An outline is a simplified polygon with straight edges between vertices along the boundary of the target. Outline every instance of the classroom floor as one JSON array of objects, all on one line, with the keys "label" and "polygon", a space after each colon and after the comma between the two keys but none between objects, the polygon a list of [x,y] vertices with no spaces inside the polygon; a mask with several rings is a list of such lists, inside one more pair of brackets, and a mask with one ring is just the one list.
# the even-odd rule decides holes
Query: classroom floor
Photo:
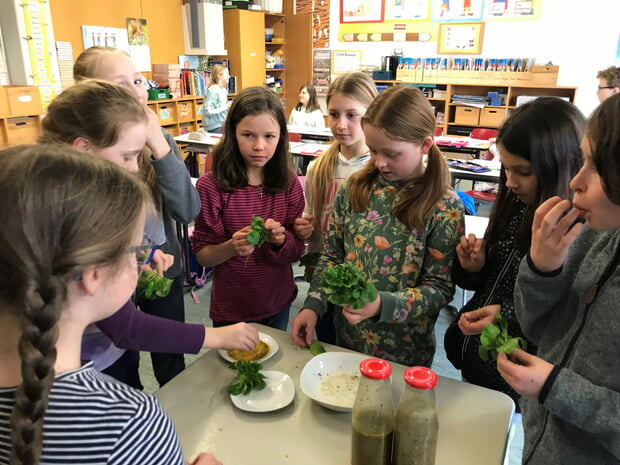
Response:
[{"label": "classroom floor", "polygon": [[[454,369],[446,357],[443,347],[443,334],[455,316],[445,307],[440,313],[435,329],[437,344],[437,350],[432,368],[440,375],[461,380],[460,372]],[[186,310],[186,322],[199,323],[210,326],[211,322],[208,316],[208,311],[210,299],[210,283],[207,283],[203,288],[196,290],[195,295],[200,303],[196,303],[188,290],[185,298]],[[506,465],[520,465],[523,445],[523,432],[520,420],[516,425],[513,437],[510,442]],[[155,392],[158,387],[153,375],[149,357],[147,353],[141,353],[140,376],[146,392]],[[298,296],[291,306],[291,319],[300,310],[308,289],[308,282],[298,282],[299,291]],[[452,304],[457,308],[461,306],[463,301],[462,289],[458,289]],[[186,355],[186,365],[190,364],[205,351],[195,355]],[[301,274],[303,270],[295,265],[295,274]]]}]

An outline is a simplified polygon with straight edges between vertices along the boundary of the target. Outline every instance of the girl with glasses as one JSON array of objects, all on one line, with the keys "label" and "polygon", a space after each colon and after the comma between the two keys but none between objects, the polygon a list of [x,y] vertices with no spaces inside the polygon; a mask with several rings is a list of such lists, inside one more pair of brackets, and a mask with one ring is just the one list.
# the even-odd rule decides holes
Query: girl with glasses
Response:
[{"label": "girl with glasses", "polygon": [[[126,386],[94,369],[92,363],[81,364],[80,351],[83,333],[89,325],[114,313],[133,293],[138,277],[134,247],[142,241],[146,211],[151,201],[144,185],[112,163],[75,152],[67,146],[19,146],[0,153],[0,215],[3,223],[0,229],[0,463],[22,464],[55,463],[106,464],[150,463],[184,465],[184,461],[173,425],[155,398]],[[221,463],[209,454],[201,454],[193,464],[216,465]]]}]

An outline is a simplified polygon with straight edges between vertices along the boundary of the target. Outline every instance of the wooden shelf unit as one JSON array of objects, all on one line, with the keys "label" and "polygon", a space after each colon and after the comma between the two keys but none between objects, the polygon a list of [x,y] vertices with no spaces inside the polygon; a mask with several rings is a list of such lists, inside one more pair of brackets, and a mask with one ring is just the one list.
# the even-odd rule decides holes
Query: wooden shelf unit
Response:
[{"label": "wooden shelf unit", "polygon": [[[285,108],[287,118],[297,101],[297,90],[312,77],[312,20],[309,14],[292,14],[293,2],[284,2],[284,13],[279,14],[260,11],[233,9],[224,9],[225,46],[228,52],[231,76],[237,76],[237,91],[253,86],[265,86],[267,75],[282,80],[282,89],[278,94]],[[265,57],[268,50],[273,52],[282,49],[284,68],[265,68]],[[274,28],[274,38],[283,39],[281,43],[265,42],[265,28]],[[295,40],[286,40],[294,34]]]},{"label": "wooden shelf unit", "polygon": [[159,117],[160,125],[168,130],[174,136],[196,131],[202,128],[202,119],[204,96],[185,96],[177,98],[162,100],[154,100],[148,101],[148,107],[156,113]]},{"label": "wooden shelf unit", "polygon": [[[439,120],[437,126],[442,128],[444,135],[463,135],[459,131],[480,127],[485,128],[498,128],[509,115],[511,110],[516,108],[517,97],[524,96],[550,96],[566,98],[574,103],[577,87],[522,85],[490,85],[482,83],[478,84],[426,83],[415,83],[392,80],[394,81],[374,81],[378,84],[390,86],[399,85],[419,87],[426,94],[429,101],[435,110],[435,114],[443,113],[443,124]],[[497,106],[486,105],[483,109],[451,102],[453,95],[460,95],[487,96],[487,92],[498,92],[506,95],[503,105]],[[445,92],[445,96],[437,97],[432,94],[436,91]]]},{"label": "wooden shelf unit", "polygon": [[42,104],[38,86],[8,86],[0,86],[0,149],[22,144],[34,144],[41,132],[41,124]]}]

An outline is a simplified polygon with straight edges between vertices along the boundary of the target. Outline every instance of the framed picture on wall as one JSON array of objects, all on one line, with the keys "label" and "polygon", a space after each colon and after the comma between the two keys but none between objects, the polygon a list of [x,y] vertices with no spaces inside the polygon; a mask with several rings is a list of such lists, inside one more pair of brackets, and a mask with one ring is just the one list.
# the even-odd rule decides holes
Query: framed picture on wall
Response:
[{"label": "framed picture on wall", "polygon": [[362,23],[383,22],[384,18],[384,0],[340,0],[340,23]]},{"label": "framed picture on wall", "polygon": [[443,23],[439,25],[438,44],[437,54],[469,54],[476,55],[481,54],[484,31],[484,23],[480,22],[478,23]]}]

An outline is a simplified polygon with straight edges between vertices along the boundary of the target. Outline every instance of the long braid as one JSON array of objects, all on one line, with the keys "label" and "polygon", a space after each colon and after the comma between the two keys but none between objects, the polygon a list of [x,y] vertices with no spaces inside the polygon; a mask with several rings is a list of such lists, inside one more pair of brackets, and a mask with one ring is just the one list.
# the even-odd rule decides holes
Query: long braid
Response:
[{"label": "long braid", "polygon": [[55,375],[54,366],[56,359],[56,343],[58,335],[57,323],[62,305],[66,300],[67,280],[51,276],[41,286],[31,285],[24,296],[22,327],[22,336],[19,343],[19,353],[22,360],[22,383],[16,391],[15,404],[11,418],[12,434],[12,448],[10,460],[11,465],[33,465],[38,464],[42,448],[43,422],[48,402],[49,392]]},{"label": "long braid", "polygon": [[[0,311],[16,315],[15,331],[20,331],[20,339],[11,357],[20,355],[22,381],[15,393],[15,401],[11,416],[11,465],[35,465],[39,463],[44,449],[44,420],[55,372],[60,315],[72,301],[69,292],[72,283],[89,266],[116,266],[125,254],[136,231],[141,229],[139,222],[145,208],[152,208],[146,185],[110,162],[76,152],[66,145],[19,146],[0,152],[0,216],[3,222],[0,232]],[[62,356],[72,356],[70,350]]]}]

